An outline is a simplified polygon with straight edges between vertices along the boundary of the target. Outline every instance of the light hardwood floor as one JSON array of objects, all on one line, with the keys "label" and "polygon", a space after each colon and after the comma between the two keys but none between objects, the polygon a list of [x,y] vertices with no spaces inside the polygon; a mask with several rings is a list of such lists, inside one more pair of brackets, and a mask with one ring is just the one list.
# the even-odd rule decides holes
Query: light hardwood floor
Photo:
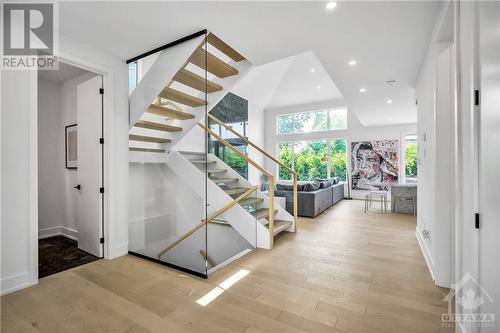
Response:
[{"label": "light hardwood floor", "polygon": [[[130,256],[98,261],[42,279],[38,285],[2,297],[1,320],[2,332],[268,332],[445,332],[452,332],[450,328],[441,328],[441,313],[446,313],[446,305],[442,300],[447,290],[434,286],[415,238],[415,217],[363,212],[363,202],[344,200],[314,219],[300,219],[298,234],[286,234],[275,241],[275,249],[271,251],[255,251],[211,276],[208,280],[188,276],[172,269]],[[204,308],[195,301],[240,269],[245,269],[251,272]]]}]

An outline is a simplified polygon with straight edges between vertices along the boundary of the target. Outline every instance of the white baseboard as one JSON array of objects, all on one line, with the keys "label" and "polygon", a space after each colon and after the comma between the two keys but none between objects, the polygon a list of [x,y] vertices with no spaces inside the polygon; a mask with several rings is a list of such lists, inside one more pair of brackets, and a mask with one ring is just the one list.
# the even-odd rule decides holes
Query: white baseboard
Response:
[{"label": "white baseboard", "polygon": [[29,272],[25,272],[20,274],[8,277],[2,279],[0,284],[1,290],[0,295],[5,295],[12,292],[31,286],[37,284],[37,280],[33,281],[31,280]]},{"label": "white baseboard", "polygon": [[434,267],[434,262],[431,255],[430,250],[429,250],[425,241],[422,237],[422,234],[417,225],[416,230],[416,237],[422,253],[426,262],[428,268],[431,275],[433,281],[437,281],[435,280]]},{"label": "white baseboard", "polygon": [[38,234],[38,238],[41,239],[47,238],[49,237],[61,235],[74,240],[78,240],[78,233],[76,230],[66,227],[62,226],[58,226],[56,227],[41,229],[39,229]]},{"label": "white baseboard", "polygon": [[119,257],[128,254],[129,244],[128,242],[125,242],[114,247],[113,252],[113,253],[108,254],[107,259],[111,259]]}]

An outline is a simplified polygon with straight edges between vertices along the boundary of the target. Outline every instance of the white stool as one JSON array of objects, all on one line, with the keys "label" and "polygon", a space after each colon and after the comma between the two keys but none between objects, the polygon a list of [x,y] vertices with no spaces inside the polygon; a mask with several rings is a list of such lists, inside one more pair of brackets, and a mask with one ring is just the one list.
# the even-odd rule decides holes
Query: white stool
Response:
[{"label": "white stool", "polygon": [[385,192],[376,191],[366,194],[365,199],[365,207],[364,212],[366,213],[372,205],[372,199],[377,199],[377,197],[380,201],[380,212],[383,213],[387,211],[387,193]]}]

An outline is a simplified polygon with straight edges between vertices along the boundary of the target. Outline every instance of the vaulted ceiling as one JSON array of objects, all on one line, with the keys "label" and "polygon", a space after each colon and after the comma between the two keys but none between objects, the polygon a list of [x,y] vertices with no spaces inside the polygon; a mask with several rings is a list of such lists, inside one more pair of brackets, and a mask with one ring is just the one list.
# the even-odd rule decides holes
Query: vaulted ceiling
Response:
[{"label": "vaulted ceiling", "polygon": [[[112,2],[69,2],[60,2],[59,13],[61,32],[66,36],[107,51],[123,59],[128,58],[198,30],[205,28],[217,34],[255,64],[259,65],[308,51],[312,51],[351,109],[365,126],[416,122],[416,112],[414,89],[418,71],[429,42],[440,3],[431,1],[357,2],[339,2],[334,10],[326,10],[324,2]],[[324,83],[311,83],[308,87],[315,89]],[[387,80],[396,80],[396,86],[387,85]],[[348,62],[353,59],[357,60],[356,66],[349,66]],[[365,88],[366,92],[360,94],[360,88]],[[303,64],[306,76],[308,66]],[[273,98],[272,103],[281,104]],[[298,71],[293,77],[301,76]]]}]

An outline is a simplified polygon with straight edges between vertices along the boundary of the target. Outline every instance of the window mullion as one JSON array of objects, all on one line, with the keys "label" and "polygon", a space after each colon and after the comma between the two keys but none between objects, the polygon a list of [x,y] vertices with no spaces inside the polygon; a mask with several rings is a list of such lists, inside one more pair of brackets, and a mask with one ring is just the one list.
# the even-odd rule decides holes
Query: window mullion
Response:
[{"label": "window mullion", "polygon": [[331,140],[327,140],[327,179],[331,178]]}]

